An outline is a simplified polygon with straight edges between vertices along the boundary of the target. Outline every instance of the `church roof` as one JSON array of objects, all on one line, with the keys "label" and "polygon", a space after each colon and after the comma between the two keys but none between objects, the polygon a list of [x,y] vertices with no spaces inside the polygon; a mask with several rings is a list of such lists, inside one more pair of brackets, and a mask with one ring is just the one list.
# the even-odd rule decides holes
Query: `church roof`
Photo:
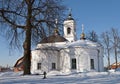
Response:
[{"label": "church roof", "polygon": [[19,67],[23,62],[24,57],[22,57],[18,59],[14,66],[15,67]]},{"label": "church roof", "polygon": [[23,71],[24,67],[23,62],[24,57],[22,57],[18,59],[14,66],[14,72]]},{"label": "church roof", "polygon": [[84,47],[89,47],[94,48],[102,45],[98,44],[100,43],[89,41],[91,40],[79,40],[74,42],[73,42],[69,44],[69,47],[79,46]]},{"label": "church roof", "polygon": [[63,37],[59,35],[53,35],[48,37],[47,37],[40,41],[40,43],[49,43],[62,42],[69,41]]},{"label": "church roof", "polygon": [[100,47],[102,45],[96,42],[94,42],[87,40],[78,40],[73,42],[68,42],[64,45],[65,44],[61,45],[60,45],[55,46],[61,49],[62,48],[69,48],[78,47],[91,48],[91,49]]}]

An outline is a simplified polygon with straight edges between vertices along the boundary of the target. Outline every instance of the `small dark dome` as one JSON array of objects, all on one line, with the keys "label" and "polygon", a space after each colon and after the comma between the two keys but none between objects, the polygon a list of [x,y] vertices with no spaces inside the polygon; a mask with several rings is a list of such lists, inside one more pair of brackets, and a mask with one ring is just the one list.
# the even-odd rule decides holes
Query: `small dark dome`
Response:
[{"label": "small dark dome", "polygon": [[67,20],[74,20],[72,17],[72,16],[71,12],[68,16]]},{"label": "small dark dome", "polygon": [[63,37],[59,35],[53,35],[48,37],[47,37],[40,41],[40,43],[51,43],[58,42],[62,42],[69,41]]}]

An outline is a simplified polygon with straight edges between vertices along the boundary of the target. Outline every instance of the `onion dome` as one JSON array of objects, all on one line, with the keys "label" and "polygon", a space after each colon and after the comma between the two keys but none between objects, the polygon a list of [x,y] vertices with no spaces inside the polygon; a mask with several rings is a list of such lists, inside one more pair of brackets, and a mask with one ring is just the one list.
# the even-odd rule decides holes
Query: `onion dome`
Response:
[{"label": "onion dome", "polygon": [[54,30],[53,35],[50,36],[45,38],[39,42],[42,43],[49,43],[62,42],[68,41],[68,40],[61,36],[60,36],[57,24],[57,18],[56,20],[55,24],[56,23],[55,27],[56,27]]},{"label": "onion dome", "polygon": [[47,37],[40,41],[40,43],[49,43],[62,42],[69,41],[63,37],[59,35],[53,35],[48,37]]},{"label": "onion dome", "polygon": [[71,11],[73,10],[69,9],[69,13],[67,19],[68,20],[74,20],[71,13]]},{"label": "onion dome", "polygon": [[67,21],[68,20],[74,20],[71,13],[68,15]]},{"label": "onion dome", "polygon": [[84,25],[82,23],[82,32],[80,36],[81,41],[82,40],[83,40],[87,39],[85,37],[84,29]]}]

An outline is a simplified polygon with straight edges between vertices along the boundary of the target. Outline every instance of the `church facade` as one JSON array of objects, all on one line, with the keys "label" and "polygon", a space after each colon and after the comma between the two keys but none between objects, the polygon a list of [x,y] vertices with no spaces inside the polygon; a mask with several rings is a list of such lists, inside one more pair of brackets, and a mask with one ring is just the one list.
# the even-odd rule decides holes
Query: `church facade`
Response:
[{"label": "church facade", "polygon": [[63,27],[64,32],[64,36],[59,35],[59,31],[56,29],[55,28],[54,34],[42,40],[41,41],[37,46],[35,50],[32,50],[31,65],[31,73],[35,74],[36,73],[43,73],[44,71],[49,72],[54,70],[64,72],[64,73],[71,72],[82,72],[94,70],[100,72],[104,70],[103,65],[103,46],[100,44],[99,43],[90,41],[85,39],[84,28],[82,25],[82,32],[81,37],[78,41],[76,38],[76,28],[75,21],[72,17],[71,12],[68,16],[68,17],[64,22],[64,29]]}]

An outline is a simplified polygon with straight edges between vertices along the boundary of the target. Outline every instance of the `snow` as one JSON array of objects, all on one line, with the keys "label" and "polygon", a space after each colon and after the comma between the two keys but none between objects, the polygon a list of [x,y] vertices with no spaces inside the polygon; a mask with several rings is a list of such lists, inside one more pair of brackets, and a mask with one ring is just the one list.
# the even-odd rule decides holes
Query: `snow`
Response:
[{"label": "snow", "polygon": [[64,48],[75,47],[79,46],[80,47],[95,48],[97,48],[101,46],[99,43],[90,41],[91,40],[76,40],[78,41],[68,42],[62,42],[52,43],[48,43],[38,44],[36,48],[36,49],[45,48],[50,48],[57,49],[58,48],[59,49]]},{"label": "snow", "polygon": [[[77,47],[91,48],[95,49],[94,48],[102,47],[99,43],[90,41],[91,40],[76,40],[78,41],[68,42],[64,42],[63,44],[63,41],[61,45],[60,43],[58,44],[53,45],[57,47],[55,48],[60,48],[58,49],[64,48]],[[47,47],[48,47],[48,46],[47,45]]]},{"label": "snow", "polygon": [[43,75],[27,75],[23,76],[22,73],[23,72],[18,73],[12,72],[0,72],[0,84],[119,84],[120,82],[120,72],[93,72],[77,73],[71,73],[65,74],[61,72],[56,71],[52,71],[47,74],[47,78],[45,79],[43,79]]}]

